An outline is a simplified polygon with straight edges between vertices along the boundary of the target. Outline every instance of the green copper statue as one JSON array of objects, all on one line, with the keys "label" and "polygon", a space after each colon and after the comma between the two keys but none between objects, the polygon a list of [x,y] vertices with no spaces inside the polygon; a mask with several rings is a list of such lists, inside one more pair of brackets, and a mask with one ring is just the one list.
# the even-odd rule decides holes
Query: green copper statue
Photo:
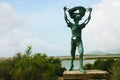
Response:
[{"label": "green copper statue", "polygon": [[[86,72],[83,68],[83,55],[84,49],[83,48],[82,37],[81,39],[82,35],[81,37],[82,33],[82,29],[87,25],[90,20],[91,16],[92,8],[85,9],[84,7],[80,6],[74,7],[70,9],[66,8],[66,5],[64,8],[64,17],[68,27],[70,28],[72,32],[71,45],[71,59],[72,57],[71,61],[71,65],[69,70],[71,70],[69,71],[73,70],[74,65],[73,64],[74,58],[75,60],[75,55],[76,47],[78,47],[79,58],[81,59],[79,59],[80,63],[80,72],[86,73],[84,72]],[[88,17],[85,21],[80,24],[79,23],[79,22],[82,18],[82,16],[83,18],[86,12],[87,10],[89,12],[89,16]],[[68,19],[66,11],[67,12],[68,12],[71,19],[73,19],[73,23]]]}]

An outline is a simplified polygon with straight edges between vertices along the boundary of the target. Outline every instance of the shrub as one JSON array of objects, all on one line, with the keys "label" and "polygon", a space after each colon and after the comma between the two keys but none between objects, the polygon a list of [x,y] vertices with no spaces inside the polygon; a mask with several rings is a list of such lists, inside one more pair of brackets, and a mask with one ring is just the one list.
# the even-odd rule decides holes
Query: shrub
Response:
[{"label": "shrub", "polygon": [[120,59],[118,60],[116,60],[116,61],[112,66],[110,70],[111,74],[111,79],[114,80],[120,80]]},{"label": "shrub", "polygon": [[93,68],[92,67],[93,65],[89,63],[87,64],[85,64],[84,67],[85,70],[89,70]]},{"label": "shrub", "polygon": [[0,80],[57,80],[57,77],[62,75],[62,74],[64,70],[62,69],[65,69],[61,67],[61,63],[60,59],[56,59],[47,57],[45,54],[37,53],[33,55],[31,55],[31,49],[33,49],[29,46],[25,52],[24,54],[18,53],[11,59],[3,61],[0,62]]},{"label": "shrub", "polygon": [[112,65],[115,61],[114,59],[99,59],[96,61],[95,62],[93,65],[93,69],[98,69],[105,70],[109,72],[109,68],[110,69]]}]

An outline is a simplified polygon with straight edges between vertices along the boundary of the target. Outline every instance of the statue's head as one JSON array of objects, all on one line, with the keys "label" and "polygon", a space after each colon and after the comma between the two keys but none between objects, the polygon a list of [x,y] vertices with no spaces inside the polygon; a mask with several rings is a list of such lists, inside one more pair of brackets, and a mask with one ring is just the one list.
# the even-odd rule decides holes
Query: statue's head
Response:
[{"label": "statue's head", "polygon": [[84,15],[85,15],[86,9],[85,8],[81,6],[76,6],[78,7],[74,7],[70,9],[68,10],[70,11],[68,11],[71,18],[75,20],[75,19],[80,20],[81,20]]}]

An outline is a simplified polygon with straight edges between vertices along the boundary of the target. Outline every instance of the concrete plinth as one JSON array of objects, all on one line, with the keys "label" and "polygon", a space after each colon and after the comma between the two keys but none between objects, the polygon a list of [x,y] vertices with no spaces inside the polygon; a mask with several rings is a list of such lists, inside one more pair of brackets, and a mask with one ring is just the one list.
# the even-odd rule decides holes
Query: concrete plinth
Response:
[{"label": "concrete plinth", "polygon": [[77,71],[65,71],[63,74],[63,76],[64,80],[84,80],[97,79],[105,79],[109,80],[109,73],[107,71],[97,70],[86,70],[86,73],[80,73],[82,72],[75,70]]}]

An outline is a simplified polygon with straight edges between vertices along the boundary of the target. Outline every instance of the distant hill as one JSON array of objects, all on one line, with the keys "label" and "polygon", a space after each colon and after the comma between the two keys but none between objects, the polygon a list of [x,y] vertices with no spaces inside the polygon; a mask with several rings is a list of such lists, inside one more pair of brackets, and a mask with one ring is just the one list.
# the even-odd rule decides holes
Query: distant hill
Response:
[{"label": "distant hill", "polygon": [[104,55],[108,56],[106,55],[111,56],[111,55],[116,56],[114,55],[118,56],[116,55],[120,56],[120,53],[111,53],[99,51],[92,51],[94,52],[89,52],[84,54],[84,55],[89,56],[94,56],[92,55],[97,56],[102,56],[100,55],[104,56],[102,55],[106,56]]},{"label": "distant hill", "polygon": [[95,51],[91,52],[85,53],[85,55],[101,55],[110,54],[112,53],[108,53],[100,51]]}]

